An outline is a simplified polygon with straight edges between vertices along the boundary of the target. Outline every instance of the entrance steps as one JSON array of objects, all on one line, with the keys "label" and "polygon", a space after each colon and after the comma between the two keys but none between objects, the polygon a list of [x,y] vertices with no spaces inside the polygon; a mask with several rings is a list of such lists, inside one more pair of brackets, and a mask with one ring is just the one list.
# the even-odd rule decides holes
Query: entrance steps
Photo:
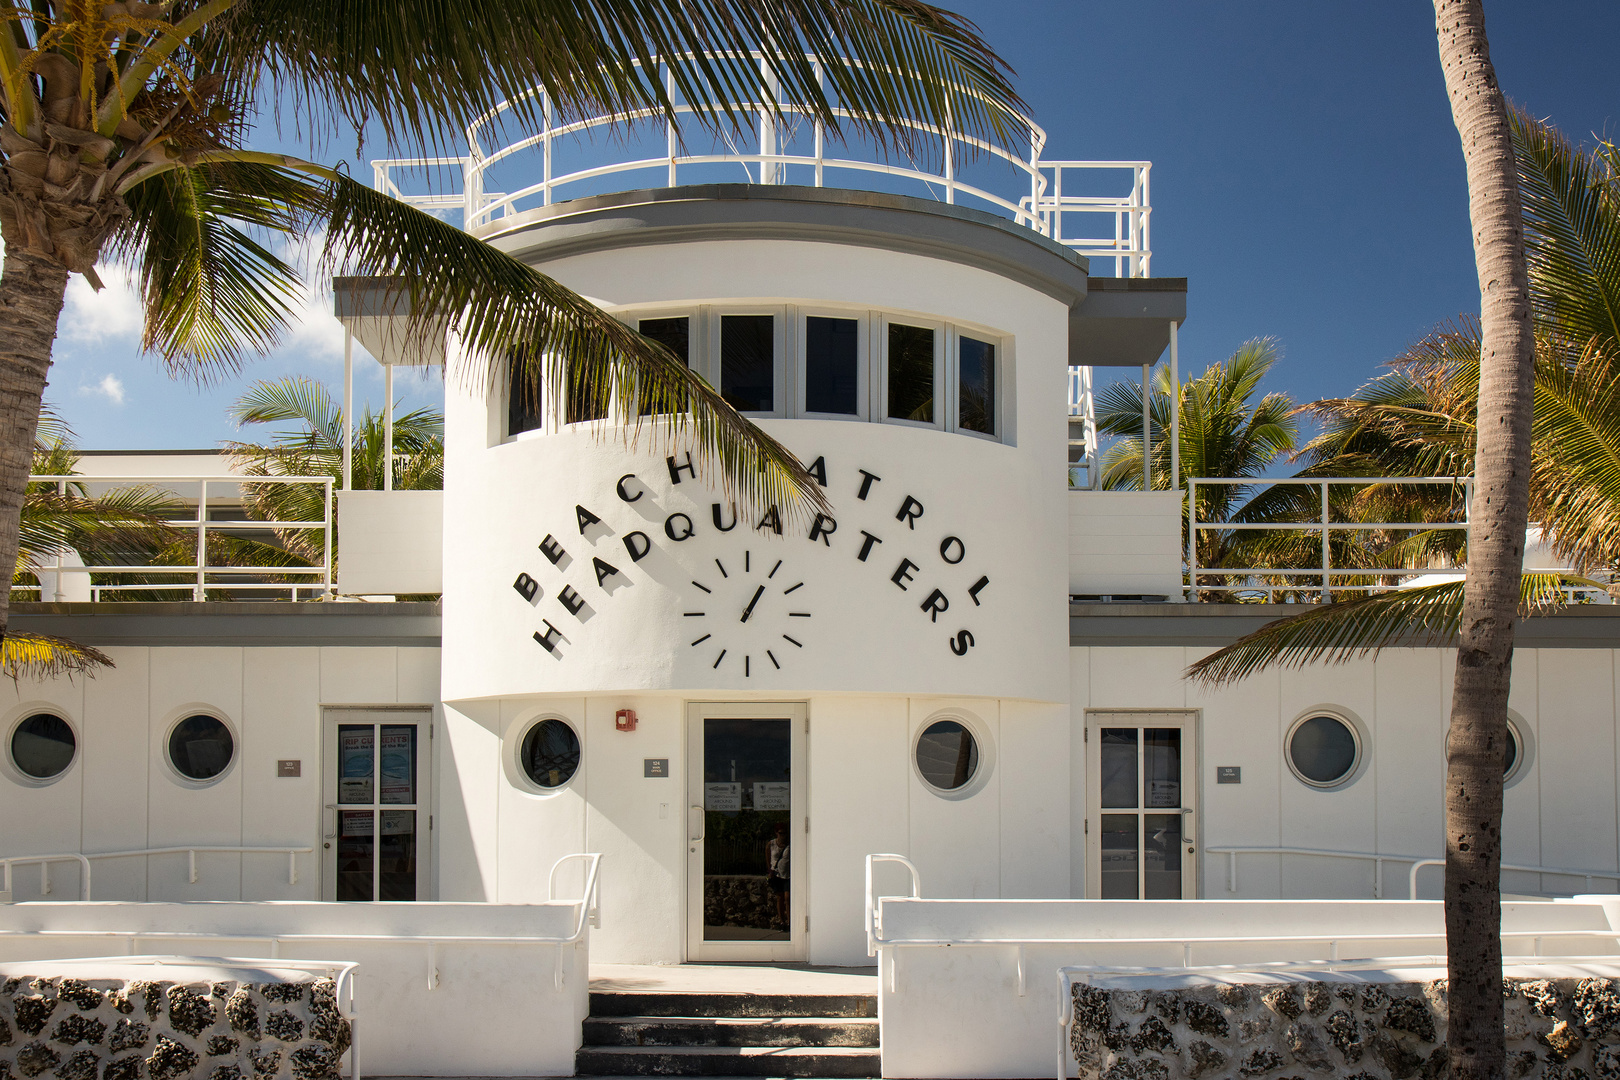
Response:
[{"label": "entrance steps", "polygon": [[876,995],[861,994],[756,994],[732,992],[592,991],[576,1066],[577,1075],[604,1077],[660,1076],[701,1077],[869,1078],[881,1076]]}]

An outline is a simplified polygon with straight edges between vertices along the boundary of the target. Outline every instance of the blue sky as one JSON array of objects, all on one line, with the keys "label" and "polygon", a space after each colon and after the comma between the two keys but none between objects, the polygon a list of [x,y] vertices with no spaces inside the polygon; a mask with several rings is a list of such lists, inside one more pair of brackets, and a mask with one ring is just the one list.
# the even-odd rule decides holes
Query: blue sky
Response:
[{"label": "blue sky", "polygon": [[[1378,372],[1381,364],[1434,327],[1478,306],[1461,153],[1442,85],[1430,8],[1413,0],[1348,3],[1179,0],[946,0],[975,21],[1018,73],[1018,85],[1049,137],[1048,157],[1152,160],[1154,274],[1189,277],[1189,317],[1182,335],[1182,371],[1195,372],[1255,336],[1276,337],[1286,356],[1267,386],[1301,399],[1345,394]],[[140,356],[138,312],[128,291],[114,287],[98,297],[77,281],[71,288],[47,398],[90,448],[202,448],[236,436],[225,409],[251,380],[304,372],[340,388],[342,340],[326,297],[311,297],[308,316],[281,349],[206,387],[171,381],[154,358]],[[1487,23],[1500,81],[1509,96],[1579,139],[1620,134],[1620,5],[1610,0],[1487,1]],[[439,397],[437,386],[411,375],[396,386],[407,408]],[[368,361],[357,365],[357,391],[380,406],[381,371]],[[354,143],[340,138],[319,156],[328,162]],[[266,129],[261,144],[300,147]]]}]

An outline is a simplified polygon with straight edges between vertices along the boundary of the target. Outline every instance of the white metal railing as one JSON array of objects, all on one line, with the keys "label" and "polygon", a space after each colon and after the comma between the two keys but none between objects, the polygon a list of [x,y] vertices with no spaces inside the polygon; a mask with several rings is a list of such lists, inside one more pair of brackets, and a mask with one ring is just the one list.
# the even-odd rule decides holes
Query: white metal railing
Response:
[{"label": "white metal railing", "polygon": [[548,902],[556,902],[556,869],[574,859],[586,861],[583,885],[573,928],[568,935],[455,935],[327,933],[236,934],[225,931],[29,929],[25,930],[0,930],[0,937],[45,938],[102,938],[126,941],[132,955],[140,941],[209,941],[262,944],[268,946],[272,962],[283,963],[278,954],[282,944],[349,941],[385,945],[418,945],[426,947],[426,981],[429,992],[438,988],[440,981],[437,959],[439,947],[459,945],[485,945],[508,946],[543,945],[555,946],[554,987],[561,991],[566,981],[563,968],[563,948],[583,942],[588,928],[600,928],[599,869],[602,853],[576,853],[563,856],[553,864],[548,882]]},{"label": "white metal railing", "polygon": [[[1095,489],[1100,486],[1099,440],[1095,416],[1094,377],[1092,368],[1085,366],[1069,366],[1068,371],[1068,400],[1070,463],[1070,486],[1072,490]],[[1076,439],[1075,424],[1081,428]],[[1075,460],[1075,450],[1079,451],[1079,461]],[[1079,475],[1082,470],[1086,473],[1083,481]]]},{"label": "white metal railing", "polygon": [[[37,566],[36,573],[55,582],[53,596],[39,595],[43,602],[61,602],[67,598],[63,590],[64,575],[92,575],[89,590],[93,602],[115,594],[127,596],[189,589],[195,602],[205,600],[209,589],[241,593],[282,594],[293,600],[334,596],[333,569],[333,477],[318,476],[170,475],[95,476],[32,475],[29,482],[55,483],[59,493],[66,493],[70,486],[103,487],[144,486],[166,491],[178,486],[196,485],[196,516],[164,521],[169,527],[195,533],[195,560],[189,564],[129,564],[77,565],[59,551],[51,564]],[[229,532],[273,532],[292,529],[321,530],[324,536],[322,562],[311,567],[210,565],[208,558],[208,536]],[[312,521],[255,520],[241,515],[228,519],[209,519],[209,485],[216,491],[248,485],[315,485],[322,488],[323,518]],[[122,579],[139,576],[174,578],[166,583],[130,582]],[[275,576],[309,579],[303,582],[272,582],[252,580]],[[41,586],[13,587],[13,594],[45,592]]]},{"label": "white metal railing", "polygon": [[[468,127],[466,156],[373,160],[375,189],[428,209],[462,208],[465,228],[472,232],[533,206],[545,207],[574,194],[568,191],[611,176],[652,172],[664,186],[678,186],[682,168],[737,166],[746,182],[773,185],[807,181],[817,187],[829,186],[828,173],[877,176],[916,183],[932,197],[951,205],[965,197],[1089,258],[1113,260],[1115,276],[1149,276],[1151,263],[1149,162],[1042,160],[1047,134],[1028,117],[1015,117],[1028,157],[955,129],[916,121],[899,122],[915,133],[939,140],[941,168],[927,170],[914,161],[901,165],[874,152],[865,158],[829,156],[824,126],[799,107],[783,103],[780,112],[760,101],[731,101],[733,111],[757,114],[753,147],[738,147],[725,135],[726,153],[684,154],[678,118],[698,113],[691,105],[677,102],[673,121],[655,109],[599,114],[559,123],[553,101],[538,87],[519,100],[538,100],[541,130],[509,143],[486,147],[515,103],[506,101]],[[621,130],[639,123],[653,124],[664,120],[662,154],[614,161],[556,174],[554,157],[558,141],[581,139],[601,129]],[[960,163],[980,154],[1008,169],[1023,191],[1009,196],[963,179]],[[403,171],[460,166],[461,193],[406,193],[399,184]],[[527,154],[539,178],[509,193],[489,190],[490,170]],[[1128,173],[1131,180],[1125,193],[1099,194],[1084,182],[1099,172]],[[706,58],[724,63],[764,62],[758,51],[746,57],[733,53],[706,53]],[[668,68],[655,57],[652,62],[670,100],[675,101],[675,84]],[[1100,217],[1112,226],[1100,235],[1087,235],[1075,222],[1095,223]],[[821,58],[809,57],[825,91],[825,67]],[[799,128],[808,123],[811,147],[798,146]],[[850,111],[838,107],[834,115],[848,119]]]},{"label": "white metal railing", "polygon": [[[1227,892],[1236,892],[1238,857],[1246,855],[1295,855],[1341,859],[1374,863],[1373,897],[1383,899],[1383,867],[1386,862],[1410,864],[1407,897],[1416,900],[1418,871],[1426,866],[1444,866],[1446,859],[1411,855],[1279,846],[1205,846],[1205,853],[1227,856]],[[1569,868],[1509,863],[1499,865],[1505,871],[1584,879],[1586,891],[1590,891],[1595,880],[1620,882],[1620,871]]]},{"label": "white metal railing", "polygon": [[48,896],[52,890],[48,868],[53,864],[76,861],[81,867],[81,900],[92,900],[92,859],[102,859],[187,854],[189,862],[189,882],[195,884],[199,879],[197,854],[275,854],[288,856],[288,884],[298,883],[297,855],[312,853],[313,847],[191,845],[91,853],[61,853],[0,857],[0,866],[3,870],[3,877],[0,881],[0,895],[9,896],[12,892],[12,866],[39,864],[41,872],[41,893]]}]

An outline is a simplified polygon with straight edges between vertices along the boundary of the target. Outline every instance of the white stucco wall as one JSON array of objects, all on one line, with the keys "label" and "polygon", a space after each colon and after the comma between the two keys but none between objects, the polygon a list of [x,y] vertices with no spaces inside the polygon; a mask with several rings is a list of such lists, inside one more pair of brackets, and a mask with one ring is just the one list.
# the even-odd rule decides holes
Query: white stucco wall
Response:
[{"label": "white stucco wall", "polygon": [[[322,707],[349,704],[438,704],[439,655],[434,647],[230,647],[107,648],[116,666],[88,679],[22,682],[0,715],[0,732],[45,707],[73,725],[79,745],[75,759],[63,776],[45,785],[20,782],[7,754],[0,757],[0,854],[103,852],[197,844],[220,846],[310,846],[316,853],[299,856],[299,882],[289,886],[287,855],[199,853],[197,883],[190,883],[186,855],[96,860],[93,870],[94,897],[115,900],[319,899],[320,891]],[[174,722],[199,710],[223,717],[236,739],[236,757],[222,776],[208,785],[183,784],[166,762],[164,743]],[[74,864],[56,864],[51,868],[52,899],[79,897],[79,871]],[[40,899],[38,871],[28,866],[14,873],[14,900]],[[278,759],[302,760],[302,776],[282,779],[275,774]]]}]

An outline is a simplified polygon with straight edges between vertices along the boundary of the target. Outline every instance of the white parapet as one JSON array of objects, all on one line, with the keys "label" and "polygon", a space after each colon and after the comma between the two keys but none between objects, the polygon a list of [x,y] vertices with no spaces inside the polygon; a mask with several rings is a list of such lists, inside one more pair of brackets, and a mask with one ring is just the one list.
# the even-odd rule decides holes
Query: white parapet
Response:
[{"label": "white parapet", "polygon": [[1069,592],[1071,596],[1162,596],[1171,600],[1182,599],[1182,498],[1179,492],[1102,491],[1070,490],[1069,495]]},{"label": "white parapet", "polygon": [[343,491],[338,493],[339,537],[338,591],[346,595],[427,594],[442,592],[443,568],[443,491]]}]

